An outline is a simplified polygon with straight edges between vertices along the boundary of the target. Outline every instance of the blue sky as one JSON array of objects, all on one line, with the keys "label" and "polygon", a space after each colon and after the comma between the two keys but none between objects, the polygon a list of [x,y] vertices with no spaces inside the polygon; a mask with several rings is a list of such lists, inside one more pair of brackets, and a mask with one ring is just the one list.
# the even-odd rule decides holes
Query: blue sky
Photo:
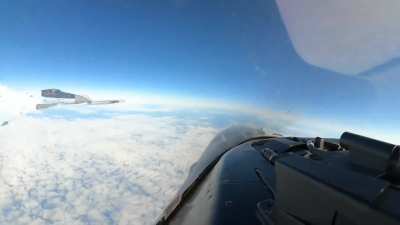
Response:
[{"label": "blue sky", "polygon": [[162,95],[189,96],[232,101],[266,107],[277,110],[304,114],[323,118],[332,117],[348,120],[359,114],[365,120],[370,115],[378,115],[370,103],[376,96],[374,89],[368,80],[340,74],[312,66],[304,62],[295,52],[274,0],[257,0],[253,1],[241,0],[230,1],[218,0],[124,1],[84,1],[46,0],[42,1],[26,0],[24,1],[1,1],[0,6],[0,82],[14,86],[27,87],[78,87],[101,90],[116,90],[149,92]]}]

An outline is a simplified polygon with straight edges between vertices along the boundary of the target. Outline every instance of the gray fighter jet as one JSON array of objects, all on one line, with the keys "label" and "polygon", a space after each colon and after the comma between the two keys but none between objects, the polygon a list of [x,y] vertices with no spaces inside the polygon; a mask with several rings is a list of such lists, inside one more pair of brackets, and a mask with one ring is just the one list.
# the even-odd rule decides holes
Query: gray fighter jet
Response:
[{"label": "gray fighter jet", "polygon": [[53,101],[51,101],[47,100],[45,103],[41,103],[36,105],[36,109],[40,110],[49,108],[54,106],[61,105],[82,104],[94,105],[98,105],[113,104],[122,102],[122,100],[93,100],[91,99],[87,96],[83,95],[79,95],[62,91],[58,89],[46,89],[41,91],[41,96],[47,99],[53,99]]}]

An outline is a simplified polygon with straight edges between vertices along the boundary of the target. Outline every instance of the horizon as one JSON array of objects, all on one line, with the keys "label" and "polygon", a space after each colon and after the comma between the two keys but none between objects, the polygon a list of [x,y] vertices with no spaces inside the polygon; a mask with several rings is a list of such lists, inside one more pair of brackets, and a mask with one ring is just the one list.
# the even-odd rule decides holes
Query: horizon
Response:
[{"label": "horizon", "polygon": [[[171,112],[178,110],[205,110],[211,113],[220,113],[245,115],[260,119],[259,121],[264,121],[259,124],[260,128],[269,129],[264,122],[269,121],[275,121],[273,127],[279,127],[293,133],[283,133],[283,135],[292,136],[322,136],[332,138],[338,138],[343,132],[348,131],[394,143],[400,143],[400,136],[391,131],[391,127],[369,127],[370,125],[357,126],[357,124],[347,124],[340,120],[335,120],[330,118],[312,117],[305,115],[282,111],[277,111],[272,108],[264,107],[252,107],[244,104],[230,103],[222,101],[209,101],[206,99],[197,99],[188,97],[184,98],[180,98],[175,96],[168,96],[146,95],[142,93],[137,93],[121,92],[117,94],[114,92],[103,92],[86,90],[83,94],[87,94],[97,100],[109,99],[115,97],[125,101],[111,105],[111,110],[120,112],[134,110],[144,113],[153,111],[164,112],[168,111]],[[40,103],[44,98],[40,96],[40,89],[34,90],[26,89],[20,90],[0,84],[0,101],[7,99],[7,91],[11,93],[15,96],[25,97],[29,95],[35,99],[35,104]],[[65,109],[73,111],[95,114],[104,107],[100,106],[89,106],[93,109],[78,108],[71,106],[58,106],[57,109],[61,110]],[[31,107],[23,115],[42,111],[35,110],[33,102]],[[0,110],[5,111],[8,106],[3,104]],[[82,93],[72,90],[67,90],[76,94],[82,94]],[[28,105],[22,101],[18,103],[22,106]],[[2,87],[6,92],[1,92]],[[112,97],[107,94],[113,93]],[[16,111],[17,115],[22,113]],[[251,126],[257,126],[255,123]]]}]

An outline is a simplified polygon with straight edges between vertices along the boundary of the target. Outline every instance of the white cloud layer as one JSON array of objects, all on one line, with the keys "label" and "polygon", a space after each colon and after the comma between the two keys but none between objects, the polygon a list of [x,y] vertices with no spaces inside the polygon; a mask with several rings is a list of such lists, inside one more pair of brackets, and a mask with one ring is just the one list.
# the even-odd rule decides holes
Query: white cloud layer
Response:
[{"label": "white cloud layer", "polygon": [[[42,101],[38,91],[34,92],[15,90],[0,85],[0,122],[9,121],[8,125],[0,127],[0,224],[57,224],[77,224],[152,224],[175,193],[185,178],[191,164],[196,160],[218,130],[204,120],[181,119],[174,116],[150,116],[147,112],[171,110],[167,108],[149,108],[139,101],[103,107],[64,107],[80,113],[72,119],[57,115],[53,117],[36,110],[34,105]],[[83,117],[79,115],[96,115],[99,111],[107,109],[112,113],[107,117]],[[140,110],[140,114],[118,113],[133,110]]]},{"label": "white cloud layer", "polygon": [[183,181],[190,166],[201,153],[217,131],[208,124],[200,124],[195,121],[184,121],[170,117],[154,117],[143,115],[116,116],[110,119],[71,120],[42,118],[22,117],[0,130],[0,160],[1,166],[0,183],[0,224],[152,224]]}]

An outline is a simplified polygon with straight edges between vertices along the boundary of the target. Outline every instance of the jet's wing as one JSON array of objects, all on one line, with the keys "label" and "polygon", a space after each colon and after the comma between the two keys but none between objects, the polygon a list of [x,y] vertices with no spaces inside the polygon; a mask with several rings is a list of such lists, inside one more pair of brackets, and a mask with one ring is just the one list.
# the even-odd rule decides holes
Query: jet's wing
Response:
[{"label": "jet's wing", "polygon": [[56,106],[59,104],[57,103],[44,103],[42,104],[38,104],[36,105],[36,109],[39,110],[45,109]]},{"label": "jet's wing", "polygon": [[123,101],[121,100],[99,100],[97,101],[93,101],[89,104],[96,105],[112,104],[120,103]]},{"label": "jet's wing", "polygon": [[57,98],[72,99],[76,98],[76,95],[71,93],[64,92],[58,89],[44,89],[46,90],[42,90],[41,93],[42,97],[53,98]]}]

